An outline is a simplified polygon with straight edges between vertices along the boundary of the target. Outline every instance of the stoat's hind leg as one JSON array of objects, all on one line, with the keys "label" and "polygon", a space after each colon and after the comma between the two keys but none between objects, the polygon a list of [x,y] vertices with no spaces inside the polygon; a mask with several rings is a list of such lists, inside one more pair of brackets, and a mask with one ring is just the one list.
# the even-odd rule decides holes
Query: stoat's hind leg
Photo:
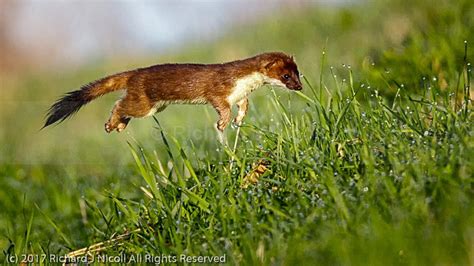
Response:
[{"label": "stoat's hind leg", "polygon": [[145,98],[138,97],[128,94],[124,98],[116,102],[109,119],[105,125],[105,129],[108,133],[116,130],[119,132],[123,131],[127,126],[131,118],[139,118],[148,116],[160,111],[164,110],[167,106],[164,104],[160,105],[152,104]]},{"label": "stoat's hind leg", "polygon": [[126,128],[128,124],[131,119],[132,118],[126,117],[121,117],[120,120],[119,124],[118,124],[116,129],[118,133],[122,131]]},{"label": "stoat's hind leg", "polygon": [[130,120],[130,117],[125,116],[122,114],[120,106],[121,100],[119,100],[115,105],[108,120],[105,124],[105,131],[108,133],[113,132],[111,131],[117,130],[117,132],[120,132],[124,130],[128,124]]}]

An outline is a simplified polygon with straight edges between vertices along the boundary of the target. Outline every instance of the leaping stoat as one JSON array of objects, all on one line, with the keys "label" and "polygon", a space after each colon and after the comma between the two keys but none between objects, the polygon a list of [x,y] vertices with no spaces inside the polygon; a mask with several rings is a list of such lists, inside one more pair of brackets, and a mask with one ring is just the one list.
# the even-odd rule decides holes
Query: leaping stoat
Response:
[{"label": "leaping stoat", "polygon": [[61,122],[76,112],[84,105],[98,97],[107,93],[119,90],[125,90],[124,96],[116,102],[109,119],[105,124],[106,132],[116,131],[120,132],[126,128],[131,118],[137,118],[150,116],[165,109],[170,104],[178,103],[193,104],[212,104],[219,116],[216,127],[221,136],[231,119],[231,108],[235,103],[238,107],[238,114],[233,121],[240,126],[248,108],[248,102],[247,95],[263,85],[267,84],[285,87],[291,90],[301,90],[302,86],[297,66],[292,57],[280,52],[262,53],[250,58],[219,64],[161,64],[120,73],[105,77],[83,86],[78,90],[67,93],[50,107],[44,127]]}]

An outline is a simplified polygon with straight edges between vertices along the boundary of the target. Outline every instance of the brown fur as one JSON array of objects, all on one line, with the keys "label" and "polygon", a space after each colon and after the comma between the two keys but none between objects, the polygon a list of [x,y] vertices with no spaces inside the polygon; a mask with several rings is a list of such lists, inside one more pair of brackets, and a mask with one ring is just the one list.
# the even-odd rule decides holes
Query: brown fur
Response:
[{"label": "brown fur", "polygon": [[[220,117],[217,127],[220,131],[224,130],[230,120],[231,108],[227,98],[232,92],[237,80],[256,72],[280,81],[289,89],[297,90],[302,89],[298,70],[293,58],[283,53],[275,52],[262,54],[246,59],[220,64],[164,64],[147,67],[112,75],[89,84],[77,91],[71,92],[54,104],[49,111],[49,116],[45,126],[63,120],[75,112],[84,104],[96,98],[109,92],[121,89],[126,90],[125,96],[115,104],[111,116],[105,125],[106,132],[110,132],[114,130],[121,131],[126,127],[131,118],[145,117],[155,108],[159,111],[163,110],[167,105],[174,102],[197,103],[208,103],[214,106]],[[234,122],[240,124],[247,110],[249,100],[245,98],[237,102],[239,113]],[[283,78],[286,73],[291,78]]]}]

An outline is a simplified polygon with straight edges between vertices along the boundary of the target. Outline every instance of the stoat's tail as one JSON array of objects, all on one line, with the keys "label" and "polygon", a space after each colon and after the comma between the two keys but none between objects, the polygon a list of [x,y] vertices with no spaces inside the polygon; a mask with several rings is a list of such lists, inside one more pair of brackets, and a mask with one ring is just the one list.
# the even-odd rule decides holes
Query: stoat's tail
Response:
[{"label": "stoat's tail", "polygon": [[55,102],[49,109],[47,113],[47,118],[43,128],[57,122],[59,123],[75,113],[84,105],[98,97],[111,92],[123,89],[125,89],[127,82],[131,75],[130,71],[112,75],[95,81],[83,86],[78,90],[69,92]]}]

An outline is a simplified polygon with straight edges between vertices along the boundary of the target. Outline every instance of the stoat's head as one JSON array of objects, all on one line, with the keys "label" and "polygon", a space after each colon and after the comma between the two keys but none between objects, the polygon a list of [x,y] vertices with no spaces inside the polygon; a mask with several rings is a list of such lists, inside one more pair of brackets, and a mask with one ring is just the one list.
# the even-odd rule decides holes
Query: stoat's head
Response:
[{"label": "stoat's head", "polygon": [[296,64],[293,57],[280,52],[276,52],[272,53],[261,54],[261,72],[270,79],[267,82],[268,84],[286,87],[291,90],[302,90],[302,84],[300,80],[300,75]]}]

